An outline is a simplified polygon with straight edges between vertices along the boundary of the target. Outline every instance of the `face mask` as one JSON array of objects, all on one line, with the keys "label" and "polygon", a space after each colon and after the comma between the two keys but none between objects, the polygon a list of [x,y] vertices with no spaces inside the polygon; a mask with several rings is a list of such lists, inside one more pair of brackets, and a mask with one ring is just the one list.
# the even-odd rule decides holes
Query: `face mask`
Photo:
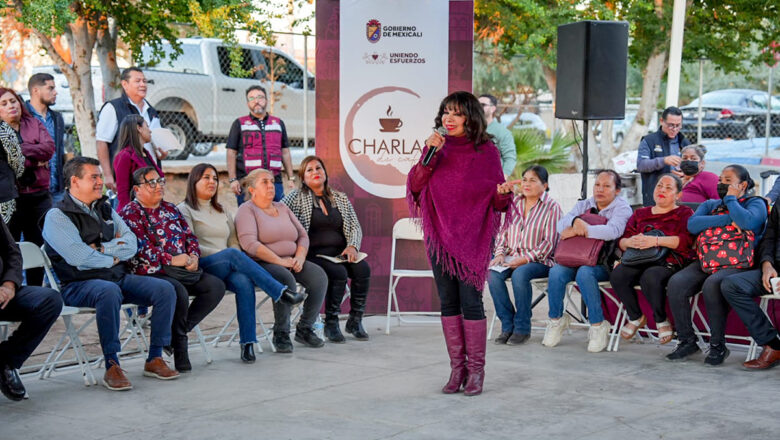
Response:
[{"label": "face mask", "polygon": [[718,183],[717,186],[717,191],[720,198],[723,199],[727,194],[730,185],[728,184]]},{"label": "face mask", "polygon": [[683,173],[688,176],[693,176],[699,173],[699,161],[685,160],[680,163],[680,168]]}]

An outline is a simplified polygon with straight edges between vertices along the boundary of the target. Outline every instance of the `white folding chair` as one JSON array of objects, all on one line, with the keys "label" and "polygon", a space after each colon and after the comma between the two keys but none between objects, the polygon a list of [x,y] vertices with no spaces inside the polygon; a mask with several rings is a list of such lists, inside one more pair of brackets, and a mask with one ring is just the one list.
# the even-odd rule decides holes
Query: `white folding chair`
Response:
[{"label": "white folding chair", "polygon": [[[90,367],[88,358],[79,338],[79,333],[75,328],[72,321],[72,317],[80,313],[79,308],[64,306],[60,313],[65,326],[65,332],[45,360],[38,372],[40,378],[48,377],[54,369],[69,346],[73,348],[75,359],[80,369],[86,386],[92,385],[97,383]],[[23,260],[22,268],[26,270],[36,268],[42,268],[52,289],[59,291],[59,286],[53,274],[50,261],[42,249],[30,242],[18,242]],[[69,343],[60,351],[60,347],[67,338]]]},{"label": "white folding chair", "polygon": [[[440,315],[440,312],[402,312],[400,309],[396,292],[397,285],[402,278],[433,278],[433,270],[396,269],[396,246],[397,240],[408,240],[423,241],[423,234],[419,227],[409,218],[401,218],[393,225],[388,298],[387,309],[386,334],[390,334],[390,321],[393,314],[397,317],[399,327],[402,322],[409,323],[426,324],[437,323],[440,321],[405,319],[402,315]],[[391,309],[394,304],[395,312]]]},{"label": "white folding chair", "polygon": [[[770,321],[771,322],[768,312],[768,305],[770,301],[775,300],[780,300],[780,294],[768,294],[760,297],[760,307],[763,312]],[[746,362],[752,360],[758,357],[758,347],[756,342],[751,337],[751,341]],[[774,323],[776,327],[780,323]]]},{"label": "white folding chair", "polygon": [[[693,298],[691,302],[692,306],[692,316],[691,318],[693,327],[699,341],[699,344],[702,348],[707,347],[703,338],[705,336],[710,337],[712,336],[710,327],[706,318],[705,318],[700,305],[702,294],[702,292],[698,292]],[[754,343],[752,337],[726,334],[725,336],[725,340],[738,340],[747,342],[750,344]],[[698,329],[695,322],[695,317],[698,317],[705,327],[704,331]],[[727,342],[726,345],[730,345],[733,348],[741,349],[745,347],[740,344],[735,344]],[[750,360],[750,345],[747,346],[747,360]]]},{"label": "white folding chair", "polygon": [[[261,335],[258,335],[257,345],[259,352],[263,352],[261,341],[266,340],[269,344],[271,349],[274,353],[276,350],[272,340],[271,333],[268,329],[263,321],[259,316],[259,311],[262,306],[272,298],[267,296],[255,304],[255,308],[257,312],[256,324],[261,327]],[[229,328],[237,318],[237,312],[234,312],[230,319],[226,322],[217,334],[212,338],[212,344],[216,347],[221,342],[223,337],[227,334]],[[233,342],[235,342],[239,335],[239,330],[238,328],[228,335],[228,347],[232,346]],[[266,293],[257,287],[256,293],[261,294],[259,293],[265,294]],[[231,294],[235,295],[235,293],[231,291],[226,291],[226,294]]]},{"label": "white folding chair", "polygon": [[[531,307],[532,313],[535,306],[539,304],[547,295],[547,284],[548,278],[538,278],[530,280],[532,289],[541,292],[532,300]],[[492,339],[492,336],[495,324],[498,320],[497,313],[495,309],[495,303],[487,337],[488,340]],[[511,278],[507,278],[506,283],[508,290],[510,293],[510,298],[514,298]],[[541,327],[532,325],[531,331],[538,330],[545,331],[546,326]],[[532,323],[533,325],[534,320],[532,315]],[[489,290],[489,287],[485,288]]]}]

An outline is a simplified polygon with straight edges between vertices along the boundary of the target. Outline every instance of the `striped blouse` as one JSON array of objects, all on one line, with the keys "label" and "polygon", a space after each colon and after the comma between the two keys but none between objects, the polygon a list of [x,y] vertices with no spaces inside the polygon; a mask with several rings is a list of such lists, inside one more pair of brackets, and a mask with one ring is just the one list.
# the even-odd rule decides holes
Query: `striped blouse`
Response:
[{"label": "striped blouse", "polygon": [[553,253],[558,240],[556,224],[562,215],[562,211],[558,203],[545,192],[525,216],[522,215],[525,201],[525,197],[521,194],[514,197],[513,203],[516,211],[511,223],[496,240],[495,255],[501,255],[524,257],[530,262],[537,262],[549,266],[553,266]]}]

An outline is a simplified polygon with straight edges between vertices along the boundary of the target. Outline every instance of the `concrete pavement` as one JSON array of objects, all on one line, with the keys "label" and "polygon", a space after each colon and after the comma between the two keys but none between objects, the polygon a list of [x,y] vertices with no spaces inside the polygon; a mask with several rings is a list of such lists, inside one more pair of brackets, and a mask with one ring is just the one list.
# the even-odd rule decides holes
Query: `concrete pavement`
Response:
[{"label": "concrete pavement", "polygon": [[254,365],[241,364],[237,346],[212,349],[215,361],[207,366],[200,349],[191,349],[194,371],[170,383],[142,377],[142,359],[122,362],[135,388],[128,392],[110,392],[101,386],[86,388],[77,371],[60,372],[48,380],[24,377],[31,399],[17,403],[0,398],[0,439],[187,439],[618,439],[775,438],[779,369],[763,372],[746,372],[738,368],[746,353],[734,351],[722,368],[705,368],[700,358],[681,364],[665,362],[662,357],[672,349],[651,344],[623,343],[618,353],[586,353],[586,331],[574,330],[553,350],[540,345],[542,333],[533,334],[529,344],[517,347],[488,345],[485,391],[482,396],[444,395],[439,392],[449,373],[448,362],[439,325],[393,327],[391,336],[384,335],[384,317],[378,316],[365,320],[372,340],[359,343],[349,336],[346,345],[328,344],[322,349],[308,349],[296,343],[292,355],[262,353]]}]

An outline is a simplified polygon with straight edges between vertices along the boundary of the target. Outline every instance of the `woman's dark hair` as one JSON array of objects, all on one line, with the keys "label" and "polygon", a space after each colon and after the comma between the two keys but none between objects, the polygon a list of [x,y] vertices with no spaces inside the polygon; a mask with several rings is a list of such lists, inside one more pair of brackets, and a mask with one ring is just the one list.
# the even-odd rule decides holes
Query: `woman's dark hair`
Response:
[{"label": "woman's dark hair", "polygon": [[14,90],[9,88],[0,87],[0,98],[7,93],[11,93],[19,103],[21,110],[20,116],[20,120],[23,118],[32,117],[26,106],[24,102]]},{"label": "woman's dark hair", "polygon": [[[200,163],[193,167],[189,175],[187,185],[187,190],[185,198],[185,204],[194,210],[199,210],[199,201],[198,201],[196,185],[208,169],[212,169],[217,177],[217,188],[219,184],[218,178],[219,174],[217,170],[213,165],[206,163]],[[218,201],[218,190],[211,199],[210,204],[216,211],[221,213],[224,212],[222,205]]]},{"label": "woman's dark hair", "polygon": [[143,144],[141,140],[138,128],[143,126],[145,121],[142,116],[134,114],[128,115],[121,121],[118,132],[118,142],[119,148],[124,148],[131,147],[139,156],[144,157],[145,156]]},{"label": "woman's dark hair", "polygon": [[543,166],[539,165],[532,165],[524,170],[520,176],[524,176],[529,171],[534,173],[539,179],[543,184],[547,185],[545,191],[549,191],[549,186],[548,182],[549,178],[549,174],[547,170]]},{"label": "woman's dark hair", "polygon": [[665,173],[659,177],[658,181],[659,183],[661,179],[665,177],[669,177],[673,179],[675,183],[677,189],[677,193],[680,193],[683,189],[683,183],[681,179],[677,176],[671,173]]},{"label": "woman's dark hair", "polygon": [[614,170],[610,169],[600,169],[595,171],[595,176],[597,177],[602,174],[605,173],[609,174],[612,176],[614,184],[615,184],[616,190],[620,190],[622,187],[622,179],[618,173]]},{"label": "woman's dark hair", "polygon": [[145,183],[145,175],[152,171],[157,172],[157,168],[150,166],[140,168],[134,171],[132,175],[133,184],[134,186],[139,185]]},{"label": "woman's dark hair", "polygon": [[747,186],[745,192],[749,191],[755,187],[755,183],[751,177],[748,171],[744,166],[737,164],[732,164],[725,167],[724,171],[727,169],[731,169],[735,173],[739,179],[740,183],[747,182]]},{"label": "woman's dark hair", "polygon": [[304,158],[301,163],[298,172],[298,178],[301,184],[301,189],[307,191],[313,194],[313,191],[306,185],[304,181],[305,171],[309,163],[316,161],[320,164],[326,176],[324,183],[323,190],[323,194],[328,200],[332,202],[333,194],[328,184],[328,175],[327,170],[324,163],[320,157],[313,155],[311,155]]},{"label": "woman's dark hair", "polygon": [[482,107],[477,98],[471,93],[464,91],[457,91],[444,98],[441,103],[435,121],[434,130],[442,126],[442,116],[445,110],[458,111],[466,118],[465,123],[465,135],[476,147],[492,140],[486,131],[487,125]]}]

